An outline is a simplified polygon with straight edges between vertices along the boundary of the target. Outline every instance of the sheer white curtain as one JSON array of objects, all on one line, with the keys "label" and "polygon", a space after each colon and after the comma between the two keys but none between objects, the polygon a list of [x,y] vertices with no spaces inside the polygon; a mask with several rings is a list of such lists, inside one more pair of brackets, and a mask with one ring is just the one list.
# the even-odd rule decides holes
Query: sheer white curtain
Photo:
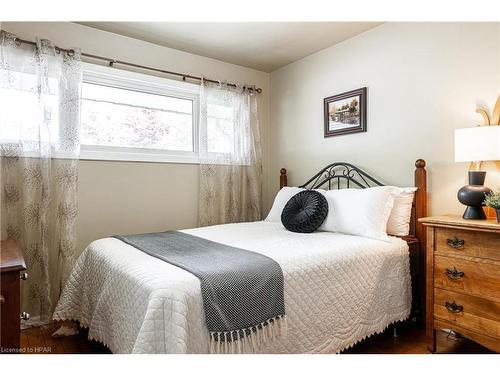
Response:
[{"label": "sheer white curtain", "polygon": [[241,87],[234,88],[224,84],[213,84],[203,81],[201,86],[200,99],[200,164],[199,175],[200,181],[199,214],[198,219],[200,226],[236,222],[261,220],[262,191],[262,178],[261,151],[256,94],[252,91]]},{"label": "sheer white curtain", "polygon": [[77,210],[77,186],[79,149],[81,70],[80,54],[78,50],[68,53],[57,51],[49,40],[38,40],[36,46],[17,43],[14,35],[1,30],[0,39],[0,146],[1,158],[0,180],[2,205],[1,226],[2,238],[19,240],[22,245],[29,274],[28,280],[22,283],[23,309],[32,315],[34,324],[48,321],[55,303],[73,265],[75,252],[75,230]]}]

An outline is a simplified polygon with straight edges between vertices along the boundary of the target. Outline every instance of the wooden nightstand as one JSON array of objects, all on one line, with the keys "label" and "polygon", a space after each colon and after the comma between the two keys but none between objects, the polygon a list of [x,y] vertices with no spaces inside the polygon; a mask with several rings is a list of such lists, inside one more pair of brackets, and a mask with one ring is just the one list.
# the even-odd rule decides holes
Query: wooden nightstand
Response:
[{"label": "wooden nightstand", "polygon": [[11,240],[0,241],[0,353],[17,353],[20,345],[20,319],[29,319],[29,314],[26,313],[20,314],[21,301],[20,296],[20,281],[27,278],[26,268],[19,243]]},{"label": "wooden nightstand", "polygon": [[436,330],[450,329],[467,337],[496,352],[500,352],[500,225],[494,220],[466,220],[456,216],[424,217],[421,221],[427,228],[426,273],[426,328],[429,351],[436,352]]}]

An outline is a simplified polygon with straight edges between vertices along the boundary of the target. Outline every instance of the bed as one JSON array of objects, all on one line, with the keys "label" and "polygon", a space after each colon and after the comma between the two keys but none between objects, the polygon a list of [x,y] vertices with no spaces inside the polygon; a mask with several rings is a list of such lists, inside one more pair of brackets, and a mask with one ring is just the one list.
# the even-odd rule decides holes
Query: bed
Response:
[{"label": "bed", "polygon": [[[393,323],[406,320],[412,315],[420,315],[422,247],[423,231],[419,231],[417,218],[425,215],[425,162],[417,161],[415,211],[411,236],[404,238],[391,237],[389,242],[330,232],[315,232],[307,235],[289,232],[279,223],[263,221],[221,225],[185,230],[181,232],[265,255],[277,261],[283,271],[285,306],[287,314],[287,332],[262,344],[255,353],[337,353],[374,334],[381,332]],[[91,243],[77,261],[54,313],[54,320],[75,320],[88,330],[89,338],[103,343],[114,353],[209,353],[209,335],[205,323],[199,279],[191,273],[147,254],[115,238],[104,238]],[[361,187],[381,184],[356,167],[345,163],[335,163],[324,168],[303,186],[341,188],[341,181]],[[286,173],[282,170],[279,185],[286,185]]]}]

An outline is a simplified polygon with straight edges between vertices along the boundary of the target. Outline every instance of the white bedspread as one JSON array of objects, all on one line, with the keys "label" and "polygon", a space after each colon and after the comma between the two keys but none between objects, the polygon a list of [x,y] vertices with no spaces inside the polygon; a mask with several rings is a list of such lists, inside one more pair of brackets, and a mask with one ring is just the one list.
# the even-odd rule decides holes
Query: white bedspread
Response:
[{"label": "white bedspread", "polygon": [[[231,224],[186,230],[184,232],[229,245],[258,252],[276,260],[283,269],[285,284],[285,300],[288,328],[287,335],[275,339],[261,348],[261,353],[333,353],[341,351],[367,336],[380,332],[393,322],[409,317],[411,302],[411,293],[408,246],[403,240],[394,237],[390,243],[353,236],[324,232],[309,234],[297,234],[285,230],[280,223],[254,222],[250,223]],[[146,254],[114,238],[104,238],[91,243],[77,261],[55,311],[54,320],[75,319],[89,329],[89,337],[102,342],[115,353],[208,353],[208,335],[205,323],[199,280],[190,273]]]}]

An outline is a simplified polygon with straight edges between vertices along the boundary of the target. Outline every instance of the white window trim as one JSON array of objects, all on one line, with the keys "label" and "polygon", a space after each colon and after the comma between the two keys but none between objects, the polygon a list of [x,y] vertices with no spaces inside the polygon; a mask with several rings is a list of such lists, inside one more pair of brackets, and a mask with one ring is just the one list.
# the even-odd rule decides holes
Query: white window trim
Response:
[{"label": "white window trim", "polygon": [[83,82],[92,83],[155,94],[166,95],[179,98],[189,99],[193,101],[193,152],[169,150],[137,148],[129,147],[101,146],[81,144],[80,153],[80,160],[125,161],[167,163],[200,164],[199,151],[199,85],[167,79],[88,63],[82,63],[83,77]]}]

